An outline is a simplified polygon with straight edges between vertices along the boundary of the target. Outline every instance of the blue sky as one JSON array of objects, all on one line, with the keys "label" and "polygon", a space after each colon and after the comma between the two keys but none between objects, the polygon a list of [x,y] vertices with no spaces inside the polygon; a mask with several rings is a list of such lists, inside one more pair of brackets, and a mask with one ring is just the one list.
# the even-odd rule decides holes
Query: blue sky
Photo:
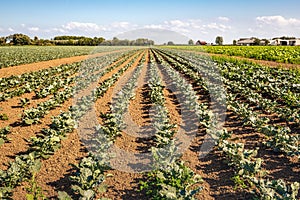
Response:
[{"label": "blue sky", "polygon": [[43,38],[51,38],[57,35],[79,35],[103,37],[109,39],[121,33],[142,28],[151,28],[172,30],[184,35],[195,40],[199,39],[214,42],[216,36],[222,35],[226,43],[231,43],[233,39],[254,36],[262,38],[270,38],[284,35],[300,37],[300,16],[299,11],[300,1],[296,0],[260,0],[245,1],[239,0],[214,0],[204,1],[198,0],[174,1],[154,0],[150,1],[136,0],[129,0],[125,1],[117,0],[108,1],[96,0],[54,0],[50,1],[36,0],[18,0],[14,1],[1,1],[0,24],[0,36],[6,36],[13,33],[22,33]]}]

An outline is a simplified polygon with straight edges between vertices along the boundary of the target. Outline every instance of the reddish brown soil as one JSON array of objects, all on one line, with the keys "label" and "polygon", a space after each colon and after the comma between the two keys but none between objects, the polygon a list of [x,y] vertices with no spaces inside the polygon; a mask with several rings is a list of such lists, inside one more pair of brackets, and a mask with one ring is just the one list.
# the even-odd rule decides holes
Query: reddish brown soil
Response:
[{"label": "reddish brown soil", "polygon": [[[6,113],[10,119],[6,121],[0,121],[1,127],[6,126],[10,126],[12,133],[7,136],[11,141],[3,144],[0,148],[1,152],[0,157],[1,162],[0,165],[1,170],[7,168],[3,165],[7,164],[14,159],[14,155],[24,152],[28,149],[28,143],[26,140],[38,133],[42,128],[46,128],[49,123],[50,125],[53,116],[58,115],[62,111],[66,111],[68,107],[72,104],[71,100],[67,101],[63,104],[59,108],[51,110],[45,117],[41,119],[41,124],[36,124],[29,126],[23,126],[20,124],[21,120],[21,116],[23,112],[24,108],[18,107],[19,97],[15,97],[6,102],[0,102],[0,106],[3,110],[0,112]],[[21,96],[21,98],[29,98],[32,102],[25,108],[36,107],[37,103],[43,102],[50,98],[51,96],[44,99],[33,99],[34,93],[29,93]]]},{"label": "reddish brown soil", "polygon": [[[108,186],[108,189],[104,196],[114,199],[141,199],[141,193],[137,191],[137,184],[142,178],[142,174],[138,173],[131,173],[119,170],[109,170],[106,174],[112,174],[112,177],[108,177],[105,182]],[[116,139],[115,145],[127,151],[134,151],[138,145],[135,141],[135,138],[123,132],[121,136]],[[110,88],[107,92],[104,97],[100,99],[96,103],[96,108],[97,112],[109,112],[109,103],[112,102],[112,98],[114,93],[114,88]],[[126,71],[124,75],[125,76],[132,73],[135,68],[132,67]],[[141,57],[132,65],[136,66]],[[138,77],[140,80],[144,78],[143,76]],[[138,112],[138,110],[135,111]]]}]

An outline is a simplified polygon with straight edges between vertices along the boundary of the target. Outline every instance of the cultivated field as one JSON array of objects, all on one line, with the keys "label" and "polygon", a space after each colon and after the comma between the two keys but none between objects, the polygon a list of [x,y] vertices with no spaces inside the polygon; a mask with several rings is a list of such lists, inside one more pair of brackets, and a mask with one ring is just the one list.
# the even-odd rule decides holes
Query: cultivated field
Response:
[{"label": "cultivated field", "polygon": [[[250,53],[241,54],[239,50],[227,47],[214,47],[213,53],[223,53],[228,56],[210,56],[200,51],[199,47],[170,47],[166,48],[99,47],[95,50],[88,48],[62,55],[58,46],[54,52],[35,56],[31,53],[24,53],[28,59],[18,60],[19,54],[7,58],[2,55],[10,49],[0,48],[0,146],[0,199],[221,199],[299,199],[300,147],[299,137],[300,129],[300,87],[299,52],[293,53],[288,50],[282,53],[282,58],[277,59],[263,57],[255,58],[275,62],[269,65],[261,65],[252,61],[229,57],[233,55],[251,58]],[[94,54],[77,60],[57,60],[53,66],[52,59],[87,54]],[[275,61],[293,64],[293,69],[277,68]],[[272,47],[259,47],[268,51],[281,52],[285,50]],[[20,66],[8,67],[26,63],[28,67]],[[251,52],[256,51],[251,48],[243,47]],[[47,60],[48,64],[38,62]],[[290,55],[290,59],[285,59],[286,55]]]},{"label": "cultivated field", "polygon": [[[222,54],[230,56],[238,56],[247,58],[251,58],[259,60],[275,61],[281,63],[300,64],[300,47],[298,46],[203,46],[185,46],[179,46],[175,48],[178,49],[183,49],[218,54]],[[175,47],[170,47],[173,48]]]}]

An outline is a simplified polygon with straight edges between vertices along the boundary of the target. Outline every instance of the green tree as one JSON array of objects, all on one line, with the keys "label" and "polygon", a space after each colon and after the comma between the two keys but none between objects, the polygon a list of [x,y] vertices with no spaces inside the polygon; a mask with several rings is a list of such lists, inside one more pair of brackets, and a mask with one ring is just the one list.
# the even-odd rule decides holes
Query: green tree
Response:
[{"label": "green tree", "polygon": [[96,38],[98,37],[94,37],[93,40],[93,45],[95,45],[95,46],[100,44],[104,41],[106,40],[102,37]]},{"label": "green tree", "polygon": [[271,42],[267,39],[263,39],[260,41],[263,41],[263,45],[267,45],[266,46]]},{"label": "green tree", "polygon": [[235,40],[233,40],[233,45],[236,45],[237,43],[237,41]]},{"label": "green tree", "polygon": [[167,45],[174,45],[174,42],[170,41],[168,41]]},{"label": "green tree", "polygon": [[194,42],[191,38],[188,42],[188,45],[194,45]]},{"label": "green tree", "polygon": [[217,36],[215,42],[217,45],[223,45],[223,37],[221,36]]},{"label": "green tree", "polygon": [[142,38],[138,38],[137,40],[136,38],[135,45],[140,46],[144,46],[146,43],[147,42],[146,39]]},{"label": "green tree", "polygon": [[34,36],[33,43],[35,45],[39,45],[39,40],[37,36]]},{"label": "green tree", "polygon": [[254,45],[260,45],[261,40],[257,38],[254,38]]},{"label": "green tree", "polygon": [[153,40],[149,40],[149,45],[154,45],[154,41]]},{"label": "green tree", "polygon": [[107,46],[111,46],[112,45],[111,40],[106,40],[100,43],[102,44],[99,45]]},{"label": "green tree", "polygon": [[5,45],[6,43],[6,38],[4,37],[0,37],[0,45]]},{"label": "green tree", "polygon": [[12,43],[15,45],[27,45],[31,44],[31,40],[29,36],[22,34],[15,34],[13,35],[12,36]]},{"label": "green tree", "polygon": [[112,45],[129,46],[141,46],[154,45],[154,41],[146,38],[139,38],[135,40],[122,39],[122,40],[119,39],[115,37],[111,40],[104,40],[104,38],[100,39],[102,40],[100,45]]},{"label": "green tree", "polygon": [[111,43],[111,44],[117,46],[115,45],[119,45],[119,39],[117,37],[113,37],[113,39]]}]

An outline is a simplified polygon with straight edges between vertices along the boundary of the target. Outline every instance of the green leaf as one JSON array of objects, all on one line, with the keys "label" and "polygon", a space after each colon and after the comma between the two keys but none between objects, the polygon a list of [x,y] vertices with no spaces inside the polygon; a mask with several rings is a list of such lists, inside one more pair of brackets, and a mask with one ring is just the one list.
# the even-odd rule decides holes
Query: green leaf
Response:
[{"label": "green leaf", "polygon": [[3,113],[1,113],[0,116],[0,120],[8,120],[8,118],[7,114]]},{"label": "green leaf", "polygon": [[92,190],[84,190],[82,194],[82,196],[86,198],[86,200],[90,200],[93,199],[94,195],[95,197],[95,192]]},{"label": "green leaf", "polygon": [[0,146],[4,144],[5,142],[6,141],[2,138],[0,138]]},{"label": "green leaf", "polygon": [[162,185],[162,187],[163,187],[161,191],[159,192],[162,197],[166,197],[168,199],[174,199],[174,200],[178,199],[177,196],[176,192],[176,188],[168,185]]},{"label": "green leaf", "polygon": [[105,193],[107,191],[108,187],[109,186],[105,184],[101,184],[98,188],[97,192],[98,191],[100,193]]},{"label": "green leaf", "polygon": [[34,123],[35,121],[32,119],[25,119],[25,121],[24,121],[26,125],[30,125]]},{"label": "green leaf", "polygon": [[34,195],[32,194],[26,194],[26,200],[35,200]]},{"label": "green leaf", "polygon": [[61,200],[72,200],[72,199],[66,192],[62,191],[58,191],[58,199]]}]

